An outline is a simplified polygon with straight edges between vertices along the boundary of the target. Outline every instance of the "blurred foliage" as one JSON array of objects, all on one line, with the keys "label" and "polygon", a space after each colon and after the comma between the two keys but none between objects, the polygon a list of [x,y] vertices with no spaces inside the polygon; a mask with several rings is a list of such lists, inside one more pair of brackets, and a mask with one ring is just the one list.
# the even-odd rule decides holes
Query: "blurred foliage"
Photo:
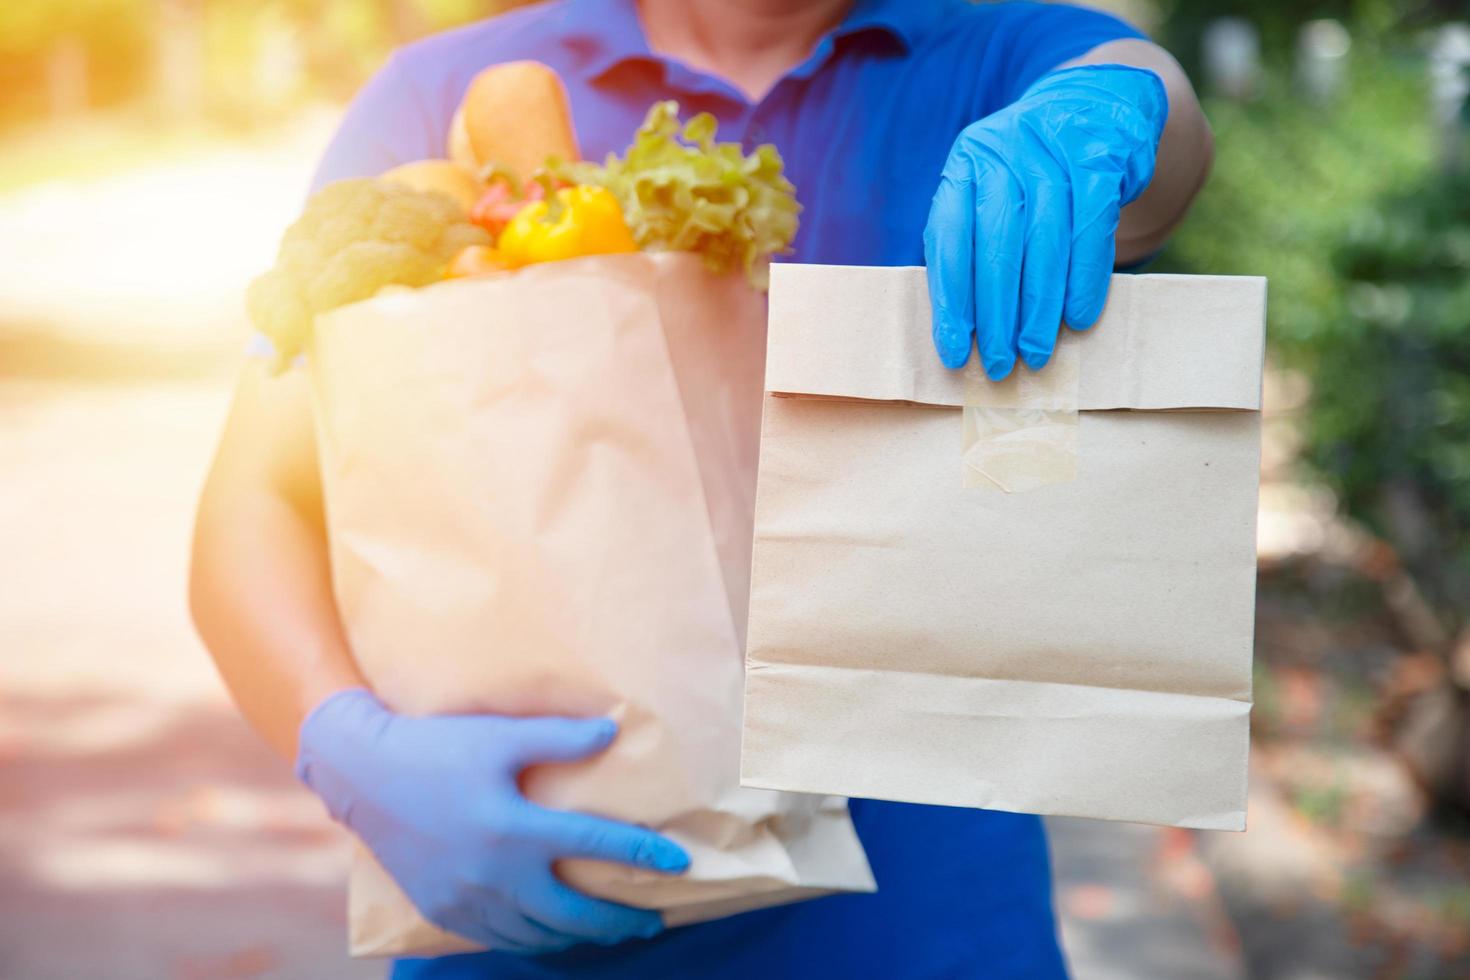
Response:
[{"label": "blurred foliage", "polygon": [[[1345,511],[1391,542],[1453,626],[1464,625],[1470,605],[1470,175],[1445,169],[1428,93],[1425,28],[1456,5],[1410,4],[1371,0],[1293,4],[1180,2],[1166,25],[1167,37],[1182,61],[1195,62],[1202,25],[1216,15],[1246,16],[1262,27],[1264,73],[1261,97],[1246,103],[1206,97],[1206,109],[1217,135],[1217,158],[1212,180],[1158,266],[1161,271],[1262,275],[1270,277],[1269,339],[1277,362],[1307,374],[1314,390],[1304,420],[1305,459],[1337,493]],[[1349,83],[1338,99],[1322,105],[1303,97],[1294,85],[1291,61],[1295,32],[1303,21],[1326,14],[1340,16],[1353,34]]]},{"label": "blurred foliage", "polygon": [[1271,340],[1292,355],[1305,353],[1333,319],[1342,291],[1332,257],[1358,212],[1371,205],[1385,187],[1404,186],[1431,170],[1434,154],[1422,68],[1417,60],[1378,56],[1367,71],[1358,57],[1348,92],[1335,104],[1322,106],[1296,98],[1289,80],[1280,73],[1269,73],[1264,96],[1249,104],[1206,98],[1206,110],[1215,131],[1217,156],[1211,180],[1166,255],[1164,264],[1178,270],[1270,276]]},{"label": "blurred foliage", "polygon": [[1434,173],[1408,189],[1390,193],[1355,219],[1333,258],[1342,300],[1319,330],[1320,340],[1314,345],[1317,386],[1309,428],[1310,459],[1333,480],[1348,511],[1390,539],[1434,596],[1462,620],[1470,604],[1470,172]]},{"label": "blurred foliage", "polygon": [[1349,26],[1358,42],[1379,40],[1438,22],[1446,17],[1465,16],[1470,7],[1465,0],[1294,0],[1288,4],[1278,0],[1158,0],[1158,10],[1163,26],[1160,39],[1192,72],[1200,63],[1200,42],[1206,25],[1219,17],[1238,17],[1253,23],[1260,33],[1265,60],[1278,67],[1286,65],[1292,54],[1301,25],[1315,19],[1332,18]]},{"label": "blurred foliage", "polygon": [[46,88],[47,60],[67,40],[79,45],[88,55],[89,87],[99,95],[99,101],[109,102],[141,88],[147,72],[139,54],[150,46],[149,3],[139,0],[9,0],[0,4],[0,123],[39,116],[49,108]]},{"label": "blurred foliage", "polygon": [[0,53],[7,57],[21,57],[41,51],[62,38],[73,36],[94,44],[109,42],[125,47],[139,39],[146,31],[146,21],[152,5],[143,0],[12,0],[0,6]]},{"label": "blurred foliage", "polygon": [[527,0],[8,0],[0,5],[0,125],[33,120],[48,114],[48,65],[66,47],[84,52],[88,106],[107,106],[137,100],[159,79],[158,63],[170,46],[194,51],[202,68],[199,104],[227,117],[241,117],[316,94],[342,99],[357,87],[392,47],[421,35],[500,12]]},{"label": "blurred foliage", "polygon": [[1334,772],[1329,780],[1319,785],[1300,785],[1293,787],[1290,797],[1294,808],[1308,823],[1335,826],[1342,822],[1344,809],[1349,802],[1350,788],[1340,770]]}]

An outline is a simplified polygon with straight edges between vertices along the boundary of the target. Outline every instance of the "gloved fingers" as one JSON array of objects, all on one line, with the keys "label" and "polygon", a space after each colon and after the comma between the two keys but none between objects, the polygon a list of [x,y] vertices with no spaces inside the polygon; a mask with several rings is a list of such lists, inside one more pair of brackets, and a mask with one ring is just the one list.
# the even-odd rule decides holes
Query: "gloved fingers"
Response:
[{"label": "gloved fingers", "polygon": [[545,844],[553,858],[583,858],[631,865],[667,873],[680,873],[688,867],[689,857],[679,845],[666,837],[646,828],[584,814],[536,807],[537,813],[534,820],[537,838]]},{"label": "gloved fingers", "polygon": [[950,368],[961,368],[969,358],[973,346],[974,312],[974,203],[973,186],[967,174],[961,172],[967,165],[967,161],[951,159],[933,198],[924,234],[926,271],[931,301],[933,342],[943,364]]},{"label": "gloved fingers", "polygon": [[572,888],[549,874],[547,884],[527,901],[525,911],[527,917],[561,933],[582,940],[609,945],[635,938],[650,938],[664,930],[662,918],[658,911],[635,908],[591,897]]},{"label": "gloved fingers", "polygon": [[516,770],[540,763],[579,761],[597,754],[607,748],[617,734],[617,724],[610,719],[601,717],[593,718],[534,717],[508,720],[507,740],[510,762]]},{"label": "gloved fingers", "polygon": [[1032,371],[1039,370],[1050,360],[1061,327],[1071,247],[1071,194],[1067,184],[1060,180],[1042,180],[1032,186],[1027,204],[1031,212],[1022,269],[1020,291],[1020,328],[1017,346],[1021,358]]},{"label": "gloved fingers", "polygon": [[486,916],[485,929],[497,939],[492,948],[532,954],[552,952],[566,949],[580,941],[578,937],[549,927],[530,918],[521,911],[507,906],[499,906]]},{"label": "gloved fingers", "polygon": [[493,929],[484,928],[479,936],[468,937],[491,950],[526,956],[538,955],[565,949],[566,945],[551,946],[549,947],[522,942]]},{"label": "gloved fingers", "polygon": [[1006,162],[993,155],[976,162],[975,182],[975,330],[980,357],[987,375],[997,382],[1009,375],[1015,364],[1019,326],[1021,277],[1027,227],[1031,220],[1025,188]]},{"label": "gloved fingers", "polygon": [[1120,174],[1112,173],[1086,174],[1073,182],[1074,220],[1070,265],[1067,276],[1066,297],[1063,314],[1067,324],[1075,330],[1086,330],[1095,324],[1103,312],[1115,263],[1116,247],[1115,238],[1120,218],[1121,206]]},{"label": "gloved fingers", "polygon": [[545,951],[528,942],[525,937],[519,938],[498,927],[498,920],[509,916],[512,912],[498,901],[487,899],[488,905],[461,903],[451,910],[425,916],[436,926],[491,949],[526,955]]},{"label": "gloved fingers", "polygon": [[524,955],[532,955],[564,949],[579,942],[578,938],[538,923],[508,901],[497,896],[486,896],[474,904],[468,904],[457,914],[465,920],[466,930],[450,929],[491,948]]}]

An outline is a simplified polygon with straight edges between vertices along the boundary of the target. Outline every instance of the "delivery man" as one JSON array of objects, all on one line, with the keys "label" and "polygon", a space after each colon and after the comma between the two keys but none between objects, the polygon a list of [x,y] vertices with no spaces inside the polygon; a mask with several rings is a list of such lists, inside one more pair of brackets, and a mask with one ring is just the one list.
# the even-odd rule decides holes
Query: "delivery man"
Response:
[{"label": "delivery man", "polygon": [[[494,62],[534,58],[564,78],[584,155],[594,159],[624,147],[651,103],[665,98],[718,117],[721,135],[777,145],[805,208],[793,258],[798,262],[929,266],[937,356],[955,368],[977,351],[990,377],[1044,367],[1061,328],[1088,329],[1102,312],[1111,272],[1152,256],[1183,215],[1210,167],[1211,136],[1187,80],[1171,57],[1114,18],[1074,6],[922,0],[552,0],[414,44],[396,53],[356,99],[324,157],[315,183],[380,173],[403,162],[442,156],[452,114],[472,76]],[[606,719],[398,716],[373,697],[354,663],[333,605],[309,403],[301,372],[271,382],[254,366],[246,370],[200,507],[191,593],[196,621],[245,715],[297,768],[298,774],[373,851],[427,918],[497,951],[396,964],[394,977],[759,978],[1052,978],[1066,975],[1052,917],[1047,849],[1039,819],[1007,813],[854,801],[851,810],[881,888],[876,894],[833,896],[665,932],[656,913],[612,904],[571,890],[551,870],[559,857],[590,857],[679,874],[688,859],[675,843],[647,829],[534,806],[519,794],[516,774],[527,765],[589,758],[616,735]]]}]

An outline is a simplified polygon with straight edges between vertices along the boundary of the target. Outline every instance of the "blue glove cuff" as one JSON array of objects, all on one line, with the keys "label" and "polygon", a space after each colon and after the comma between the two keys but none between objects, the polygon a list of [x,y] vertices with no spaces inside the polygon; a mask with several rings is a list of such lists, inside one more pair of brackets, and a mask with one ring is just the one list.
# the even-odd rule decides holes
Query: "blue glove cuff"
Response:
[{"label": "blue glove cuff", "polygon": [[350,774],[353,768],[351,754],[362,750],[369,742],[369,732],[391,720],[392,714],[374,694],[364,688],[349,688],[331,694],[311,710],[304,719],[299,730],[298,751],[294,769],[297,778],[321,798],[333,819],[344,824],[348,822],[353,796]]},{"label": "blue glove cuff", "polygon": [[1124,100],[1149,117],[1157,117],[1160,134],[1167,119],[1169,106],[1167,89],[1158,73],[1148,68],[1130,65],[1109,63],[1080,65],[1057,69],[1038,78],[1022,95],[1018,101],[1028,100],[1037,94],[1066,92],[1075,88],[1080,94],[1097,95],[1099,87]]},{"label": "blue glove cuff", "polygon": [[1152,176],[1153,156],[1162,138],[1169,114],[1168,92],[1161,77],[1151,69],[1119,64],[1100,64],[1063,68],[1043,76],[1026,91],[1020,102],[1048,102],[1075,99],[1098,105],[1112,105],[1117,129],[1136,149],[1147,153],[1129,152],[1123,162],[1124,179],[1122,201],[1126,205],[1136,199],[1146,188]]}]

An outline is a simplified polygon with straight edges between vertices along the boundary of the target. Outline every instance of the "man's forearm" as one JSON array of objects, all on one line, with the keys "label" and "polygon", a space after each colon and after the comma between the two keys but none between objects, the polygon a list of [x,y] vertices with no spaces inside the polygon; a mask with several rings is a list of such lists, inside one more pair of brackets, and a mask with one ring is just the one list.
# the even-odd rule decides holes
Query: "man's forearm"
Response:
[{"label": "man's forearm", "polygon": [[332,692],[365,684],[348,650],[333,604],[324,550],[318,533],[283,500],[261,496],[248,504],[236,498],[228,515],[207,505],[201,511],[201,527],[196,539],[191,586],[191,604],[196,624],[241,712],[269,743],[289,759],[295,757],[298,728],[306,714]]},{"label": "man's forearm", "polygon": [[190,581],[190,604],[196,625],[234,699],[253,726],[288,759],[295,757],[298,732],[305,715],[332,692],[365,684],[347,645],[332,593],[306,381],[298,374],[270,380],[254,363],[246,370],[199,506]]},{"label": "man's forearm", "polygon": [[1183,218],[1207,177],[1213,160],[1213,137],[1191,83],[1175,59],[1152,42],[1129,39],[1104,44],[1065,66],[1096,64],[1123,64],[1150,69],[1160,75],[1169,96],[1169,116],[1158,151],[1154,176],[1147,190],[1123,211],[1116,238],[1118,265],[1125,265],[1145,259],[1160,249]]}]

